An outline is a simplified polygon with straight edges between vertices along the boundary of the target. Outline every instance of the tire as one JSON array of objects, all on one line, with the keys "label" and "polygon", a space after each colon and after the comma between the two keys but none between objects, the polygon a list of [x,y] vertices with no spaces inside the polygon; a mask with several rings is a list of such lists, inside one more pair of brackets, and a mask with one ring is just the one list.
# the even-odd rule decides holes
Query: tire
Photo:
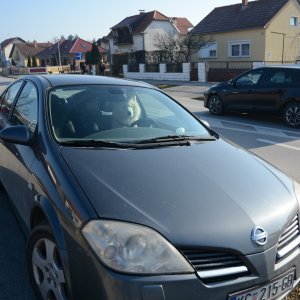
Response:
[{"label": "tire", "polygon": [[68,299],[66,278],[60,254],[54,237],[49,226],[45,224],[39,224],[34,228],[29,237],[27,247],[27,263],[29,275],[32,285],[38,299],[48,300],[64,300]]},{"label": "tire", "polygon": [[223,114],[224,110],[224,108],[222,100],[218,95],[213,95],[209,98],[208,103],[208,107],[211,114],[215,115],[219,115]]},{"label": "tire", "polygon": [[300,128],[300,103],[293,102],[288,104],[284,107],[282,115],[284,123],[288,126],[294,128]]}]

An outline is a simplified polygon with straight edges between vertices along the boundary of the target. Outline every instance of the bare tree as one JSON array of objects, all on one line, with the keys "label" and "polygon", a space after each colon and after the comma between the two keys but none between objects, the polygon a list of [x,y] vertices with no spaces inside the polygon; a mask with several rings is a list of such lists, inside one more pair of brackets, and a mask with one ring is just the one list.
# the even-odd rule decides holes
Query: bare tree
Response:
[{"label": "bare tree", "polygon": [[178,42],[179,53],[184,57],[184,61],[186,62],[190,62],[191,58],[191,56],[199,51],[201,47],[203,47],[207,42],[211,41],[211,38],[205,38],[202,36],[189,34],[180,39]]},{"label": "bare tree", "polygon": [[[200,48],[208,42],[211,41],[211,38],[204,38],[203,36],[191,35],[182,36],[178,36],[163,34],[156,34],[154,37],[154,46],[160,50],[161,58],[163,57],[167,59],[167,62],[189,62],[193,54],[199,51]],[[164,53],[164,55],[161,54]]]},{"label": "bare tree", "polygon": [[154,37],[154,46],[165,53],[166,59],[167,57],[168,62],[178,62],[178,55],[179,47],[177,38],[173,35],[169,34],[161,34],[157,33]]}]

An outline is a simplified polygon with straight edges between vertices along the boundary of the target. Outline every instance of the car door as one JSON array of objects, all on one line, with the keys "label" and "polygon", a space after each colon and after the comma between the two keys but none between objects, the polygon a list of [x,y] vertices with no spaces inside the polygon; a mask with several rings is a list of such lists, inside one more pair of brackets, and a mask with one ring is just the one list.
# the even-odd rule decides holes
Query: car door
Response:
[{"label": "car door", "polygon": [[[20,92],[21,88],[25,83],[24,81],[18,81],[12,85],[3,93],[1,97],[0,118],[0,131],[8,126],[8,121],[11,115],[13,104],[15,100]],[[9,169],[8,163],[11,157],[9,148],[12,146],[2,141],[0,141],[0,179],[5,188],[8,183],[12,181],[12,175]]]},{"label": "car door", "polygon": [[[1,160],[1,165],[5,164],[7,171],[3,183],[13,203],[18,211],[24,222],[26,222],[25,217],[27,214],[27,205],[32,193],[32,188],[28,182],[29,170],[35,158],[35,151],[33,147],[26,145],[19,145],[6,142],[1,142],[1,153],[4,153],[3,157]],[[34,83],[30,81],[27,81],[18,95],[11,113],[10,117],[7,122],[7,126],[26,125],[29,129],[30,135],[34,135],[37,126],[38,110],[38,96],[37,89]]]},{"label": "car door", "polygon": [[265,74],[261,83],[256,92],[254,99],[254,109],[259,112],[274,112],[279,110],[282,104],[281,100],[282,96],[290,86],[292,81],[292,74],[289,69],[277,68],[268,68]]},{"label": "car door", "polygon": [[252,70],[236,78],[232,83],[233,88],[227,96],[226,102],[228,107],[234,110],[241,111],[252,111],[254,107],[254,95],[257,88],[259,86],[261,77],[263,73],[263,68]]}]

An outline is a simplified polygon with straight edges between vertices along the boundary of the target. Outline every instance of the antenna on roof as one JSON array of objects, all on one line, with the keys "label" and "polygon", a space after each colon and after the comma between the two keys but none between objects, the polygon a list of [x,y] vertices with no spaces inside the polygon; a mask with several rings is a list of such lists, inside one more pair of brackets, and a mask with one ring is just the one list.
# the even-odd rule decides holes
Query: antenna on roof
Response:
[{"label": "antenna on roof", "polygon": [[141,9],[139,11],[140,15],[141,14],[145,13],[145,10]]}]

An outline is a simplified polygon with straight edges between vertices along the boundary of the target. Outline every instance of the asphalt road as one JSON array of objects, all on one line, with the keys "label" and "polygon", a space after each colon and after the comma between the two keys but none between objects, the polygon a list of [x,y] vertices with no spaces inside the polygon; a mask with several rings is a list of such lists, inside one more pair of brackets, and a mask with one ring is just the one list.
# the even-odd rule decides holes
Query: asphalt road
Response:
[{"label": "asphalt road", "polygon": [[[183,86],[178,86],[166,89],[164,90],[175,98],[200,118],[209,122],[212,128],[224,137],[243,147],[265,159],[285,172],[290,176],[300,182],[300,130],[293,130],[283,126],[280,119],[263,117],[248,115],[240,115],[236,114],[221,116],[212,116],[203,106],[203,101],[193,99],[198,97],[212,84],[187,83]],[[13,300],[25,300],[34,298],[28,279],[26,267],[25,251],[26,245],[24,236],[18,225],[10,207],[6,195],[0,190],[0,220],[2,221],[0,229],[0,300],[4,299]],[[4,78],[0,76],[0,95],[7,84],[14,79]],[[150,82],[155,84],[158,82]]]},{"label": "asphalt road", "polygon": [[203,105],[203,101],[192,98],[199,98],[199,92],[201,88],[192,89],[189,85],[187,88],[183,87],[181,91],[174,92],[174,88],[164,90],[172,96],[200,118],[208,122],[212,128],[223,137],[231,141],[256,154],[283,171],[298,182],[300,182],[300,129],[292,129],[283,125],[282,120],[279,118],[247,114],[230,114],[219,116],[212,116]]},{"label": "asphalt road", "polygon": [[6,195],[1,189],[0,192],[0,218],[1,222],[0,233],[0,300],[30,300],[35,299],[28,279],[25,254],[26,245],[25,238],[13,214]]}]

